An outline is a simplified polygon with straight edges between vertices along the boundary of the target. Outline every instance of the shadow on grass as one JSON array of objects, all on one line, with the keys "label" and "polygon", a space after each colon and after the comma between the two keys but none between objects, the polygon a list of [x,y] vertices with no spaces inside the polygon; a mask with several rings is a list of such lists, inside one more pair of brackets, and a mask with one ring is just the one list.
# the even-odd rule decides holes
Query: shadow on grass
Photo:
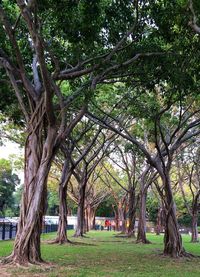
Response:
[{"label": "shadow on grass", "polygon": [[72,245],[76,245],[89,246],[99,246],[96,244],[87,243],[83,242],[73,241],[71,243]]}]

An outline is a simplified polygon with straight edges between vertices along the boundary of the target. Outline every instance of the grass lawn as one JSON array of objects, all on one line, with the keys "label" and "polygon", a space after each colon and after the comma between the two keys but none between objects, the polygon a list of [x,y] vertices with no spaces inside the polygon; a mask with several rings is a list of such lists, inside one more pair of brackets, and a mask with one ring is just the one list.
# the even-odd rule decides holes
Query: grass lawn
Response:
[{"label": "grass lawn", "polygon": [[[28,276],[66,277],[75,276],[122,276],[131,276],[166,277],[200,277],[200,258],[187,259],[189,258],[174,259],[166,258],[161,255],[163,247],[163,236],[157,236],[149,233],[148,238],[153,244],[146,245],[134,244],[134,240],[120,237],[115,237],[115,232],[101,231],[92,231],[87,234],[87,238],[79,239],[71,238],[72,241],[80,242],[79,244],[63,245],[53,245],[47,244],[46,240],[53,239],[56,233],[42,235],[42,256],[45,260],[50,262],[53,266],[40,267],[32,266],[29,268],[17,268],[11,267],[5,268],[0,265],[0,276]],[[187,251],[200,256],[200,244],[191,244],[189,235],[183,236],[184,245]],[[11,252],[13,241],[0,241],[0,257],[7,255]],[[69,238],[75,232],[69,231]]]}]

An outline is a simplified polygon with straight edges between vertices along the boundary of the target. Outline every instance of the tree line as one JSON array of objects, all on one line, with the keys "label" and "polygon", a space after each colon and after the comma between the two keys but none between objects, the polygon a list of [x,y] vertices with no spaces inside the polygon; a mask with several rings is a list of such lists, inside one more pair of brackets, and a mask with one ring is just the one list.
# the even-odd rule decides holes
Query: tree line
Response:
[{"label": "tree line", "polygon": [[[22,264],[43,262],[40,249],[40,237],[43,216],[46,210],[47,192],[47,183],[53,163],[60,163],[61,173],[59,184],[59,229],[57,242],[66,241],[67,208],[66,199],[67,190],[78,205],[78,224],[75,236],[83,235],[85,225],[84,213],[94,214],[95,204],[89,205],[92,193],[96,191],[98,179],[106,186],[105,195],[112,192],[111,180],[123,189],[123,194],[113,195],[118,203],[118,213],[122,219],[125,214],[124,206],[127,202],[130,223],[128,233],[133,235],[136,211],[139,206],[139,220],[138,241],[147,242],[145,231],[145,213],[148,188],[153,187],[163,209],[165,234],[164,239],[164,255],[175,257],[191,255],[184,250],[178,226],[176,207],[174,199],[174,188],[179,186],[188,211],[192,216],[193,230],[196,230],[199,205],[198,137],[200,132],[199,101],[199,29],[198,24],[200,9],[198,1],[127,1],[72,1],[30,0],[2,1],[0,3],[0,52],[1,111],[5,118],[12,120],[23,132],[25,153],[24,158],[24,184],[21,203],[18,230],[12,254],[3,261]],[[185,188],[187,182],[192,195],[192,206],[187,200]],[[116,175],[112,170],[117,166],[122,169]],[[123,183],[120,175],[127,180]]]}]

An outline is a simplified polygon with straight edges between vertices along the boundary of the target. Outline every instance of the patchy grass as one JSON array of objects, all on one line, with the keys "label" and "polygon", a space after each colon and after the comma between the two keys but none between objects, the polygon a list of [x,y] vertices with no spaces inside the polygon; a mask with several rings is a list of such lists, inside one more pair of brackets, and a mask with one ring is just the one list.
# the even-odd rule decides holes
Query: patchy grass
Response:
[{"label": "patchy grass", "polygon": [[[133,239],[127,238],[115,237],[115,232],[101,231],[93,231],[87,234],[87,238],[76,239],[71,237],[74,232],[70,231],[69,236],[71,240],[80,243],[67,245],[53,245],[47,244],[46,240],[54,239],[55,233],[46,235],[42,235],[42,257],[52,265],[41,267],[32,266],[29,268],[17,268],[9,267],[0,272],[0,276],[16,276],[25,277],[32,276],[64,277],[77,276],[81,277],[86,276],[114,276],[119,277],[132,276],[140,277],[144,276],[153,277],[163,277],[167,276],[174,277],[195,277],[200,276],[200,258],[186,259],[188,258],[174,259],[167,258],[161,255],[163,247],[163,236],[157,236],[149,233],[148,238],[152,243],[147,245],[135,244]],[[200,244],[194,244],[190,243],[190,236],[183,236],[184,245],[187,251],[200,256]],[[0,257],[7,255],[11,252],[13,241],[0,241]]]}]

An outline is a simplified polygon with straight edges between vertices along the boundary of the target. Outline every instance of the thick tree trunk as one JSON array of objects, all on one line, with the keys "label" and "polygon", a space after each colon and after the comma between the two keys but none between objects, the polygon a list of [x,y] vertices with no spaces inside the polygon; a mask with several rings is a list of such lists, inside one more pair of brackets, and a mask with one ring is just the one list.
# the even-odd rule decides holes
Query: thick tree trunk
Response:
[{"label": "thick tree trunk", "polygon": [[136,242],[139,243],[147,244],[151,242],[146,238],[146,206],[147,190],[142,188],[140,193],[139,208],[139,216],[138,229],[137,238]]},{"label": "thick tree trunk", "polygon": [[76,230],[74,236],[75,237],[83,237],[84,231],[84,211],[85,197],[85,193],[87,181],[85,180],[83,180],[80,185],[79,194],[78,204],[77,219],[77,225]]},{"label": "thick tree trunk", "polygon": [[50,169],[51,161],[53,157],[53,150],[56,134],[54,129],[49,129],[47,138],[44,147],[42,141],[42,131],[38,128],[37,132],[31,133],[27,139],[25,150],[25,169],[24,188],[21,205],[20,215],[17,233],[12,254],[3,261],[20,264],[26,264],[31,263],[36,264],[42,262],[40,247],[40,236],[42,229],[42,221],[46,206],[46,183],[48,174]]},{"label": "thick tree trunk", "polygon": [[135,229],[136,213],[136,202],[135,189],[133,186],[130,190],[129,197],[129,218],[128,235],[130,237],[135,237]]},{"label": "thick tree trunk", "polygon": [[195,243],[198,242],[199,242],[198,233],[198,229],[197,225],[198,219],[198,212],[194,212],[192,215],[192,233],[191,242]]},{"label": "thick tree trunk", "polygon": [[165,199],[166,207],[166,222],[165,226],[164,245],[164,255],[167,255],[173,257],[178,257],[187,255],[182,245],[182,239],[178,229],[178,224],[176,216],[176,209],[171,188],[171,184],[169,174],[164,173],[166,174],[165,175],[163,179],[163,183],[165,188],[166,201]]},{"label": "thick tree trunk", "polygon": [[182,239],[178,229],[178,223],[177,223],[175,207],[174,202],[171,207],[171,208],[168,209],[167,214],[168,212],[167,216],[166,223],[164,241],[164,254],[173,257],[179,257],[184,255],[185,251],[182,245]]}]

